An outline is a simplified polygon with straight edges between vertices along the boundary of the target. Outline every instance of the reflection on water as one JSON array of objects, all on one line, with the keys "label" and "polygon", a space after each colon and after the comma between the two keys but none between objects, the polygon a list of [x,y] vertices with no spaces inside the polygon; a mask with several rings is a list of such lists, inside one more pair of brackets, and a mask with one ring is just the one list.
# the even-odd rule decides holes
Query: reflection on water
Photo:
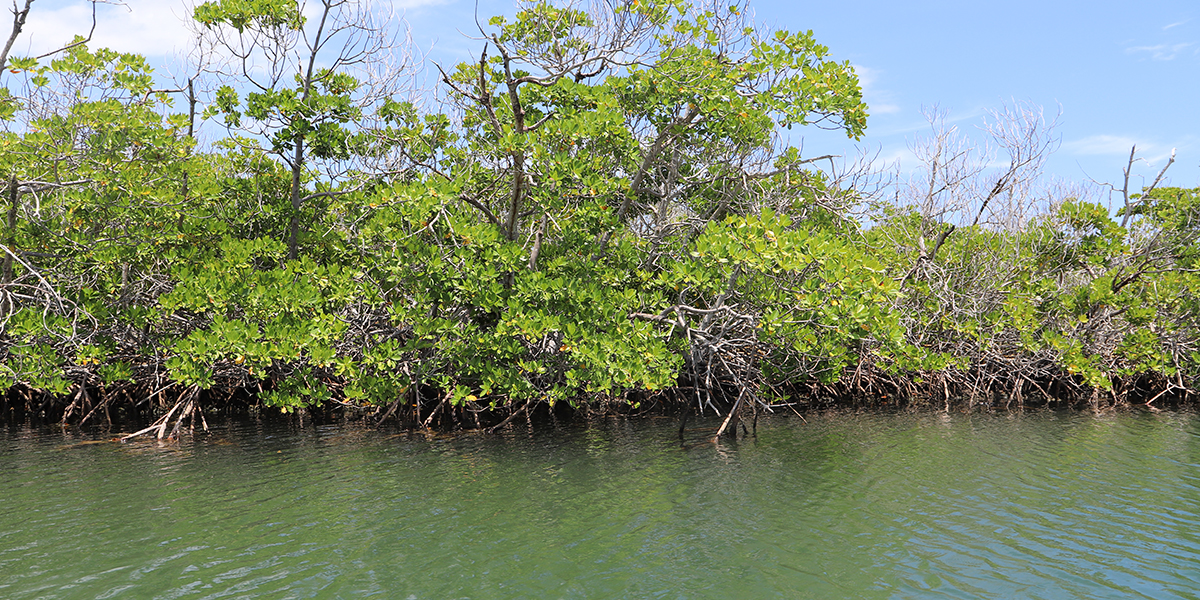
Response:
[{"label": "reflection on water", "polygon": [[1,429],[0,598],[24,598],[904,598],[937,597],[1004,598],[1197,598],[1200,587],[1200,420],[1191,413],[1101,415],[1074,413],[1007,415],[824,415],[760,421],[757,437],[720,444],[680,444],[672,420],[612,421],[493,436],[399,434],[337,426],[303,429],[232,422],[183,443],[93,443],[85,436],[19,428]]}]

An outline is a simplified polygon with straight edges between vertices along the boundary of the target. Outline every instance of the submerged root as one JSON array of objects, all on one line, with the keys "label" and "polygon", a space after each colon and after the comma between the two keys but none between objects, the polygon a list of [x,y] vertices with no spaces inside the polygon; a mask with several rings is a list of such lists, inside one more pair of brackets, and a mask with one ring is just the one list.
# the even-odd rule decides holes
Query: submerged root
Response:
[{"label": "submerged root", "polygon": [[[189,387],[171,409],[150,426],[136,432],[121,437],[120,441],[124,442],[135,437],[155,432],[157,439],[178,439],[185,418],[189,423],[189,431],[193,431],[198,416],[205,432],[209,430],[199,403],[199,387],[194,385]],[[169,436],[166,432],[174,415],[175,420]]]},{"label": "submerged root", "polygon": [[[1079,375],[1061,370],[1048,362],[980,361],[967,367],[921,372],[895,372],[865,359],[838,381],[820,381],[799,371],[769,382],[748,358],[748,366],[717,357],[713,361],[688,367],[697,377],[680,377],[676,386],[656,391],[625,390],[618,394],[597,394],[552,402],[545,398],[468,397],[456,402],[451,391],[428,386],[406,388],[379,405],[344,402],[334,397],[331,402],[309,406],[298,414],[301,426],[311,413],[316,419],[359,420],[371,426],[398,424],[414,429],[437,430],[475,429],[484,432],[498,432],[519,423],[556,422],[560,419],[663,414],[719,417],[718,425],[708,438],[735,439],[753,429],[760,414],[787,413],[803,418],[807,411],[832,408],[873,409],[934,409],[943,411],[1016,410],[1044,407],[1105,411],[1129,407],[1164,408],[1197,402],[1191,382],[1181,378],[1142,374],[1113,378],[1111,388],[1095,388]],[[0,397],[0,419],[19,421],[27,419],[76,426],[135,421],[139,430],[117,438],[123,440],[152,435],[157,439],[177,439],[199,425],[207,431],[205,409],[214,414],[264,414],[260,387],[207,389],[164,382],[157,389],[146,382],[114,389],[80,383],[65,397],[27,388],[15,389]]]}]

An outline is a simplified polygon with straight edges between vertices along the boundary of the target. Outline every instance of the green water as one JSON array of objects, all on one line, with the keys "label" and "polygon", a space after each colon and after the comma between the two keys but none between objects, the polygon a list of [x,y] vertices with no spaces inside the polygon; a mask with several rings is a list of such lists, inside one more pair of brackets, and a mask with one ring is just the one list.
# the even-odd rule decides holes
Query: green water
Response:
[{"label": "green water", "polygon": [[703,444],[700,432],[681,445],[671,420],[610,421],[485,435],[430,437],[338,427],[308,428],[233,422],[179,444],[75,444],[88,436],[22,427],[0,428],[0,598],[926,598],[1200,598],[1200,416],[1165,413],[1098,416],[1076,412],[1011,415],[820,415],[761,422],[757,436],[719,445]]}]

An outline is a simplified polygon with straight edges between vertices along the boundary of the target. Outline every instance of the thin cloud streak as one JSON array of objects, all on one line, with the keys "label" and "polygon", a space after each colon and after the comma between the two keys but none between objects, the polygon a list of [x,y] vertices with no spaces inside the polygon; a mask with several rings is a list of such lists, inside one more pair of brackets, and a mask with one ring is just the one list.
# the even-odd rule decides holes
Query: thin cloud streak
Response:
[{"label": "thin cloud streak", "polygon": [[1175,58],[1186,49],[1195,45],[1192,41],[1187,43],[1169,44],[1160,44],[1152,46],[1140,46],[1130,47],[1126,49],[1126,53],[1130,54],[1149,53],[1154,60],[1165,61],[1173,60]]},{"label": "thin cloud streak", "polygon": [[1061,147],[1063,151],[1076,155],[1095,156],[1128,154],[1134,145],[1140,145],[1140,150],[1147,151],[1153,149],[1154,144],[1138,144],[1137,140],[1129,137],[1103,134],[1099,134],[1086,137],[1081,139],[1063,143]]},{"label": "thin cloud streak", "polygon": [[[873,137],[886,138],[886,137],[918,133],[925,134],[932,131],[930,122],[923,114],[928,110],[940,110],[938,104],[924,106],[918,111],[910,111],[898,110],[896,114],[902,114],[913,115],[905,118],[906,123],[894,123],[887,127],[871,130]],[[952,113],[946,110],[941,121],[946,125],[954,125],[976,120],[988,113],[986,107],[978,106],[961,113]],[[871,114],[892,114],[887,112],[871,110]]]}]

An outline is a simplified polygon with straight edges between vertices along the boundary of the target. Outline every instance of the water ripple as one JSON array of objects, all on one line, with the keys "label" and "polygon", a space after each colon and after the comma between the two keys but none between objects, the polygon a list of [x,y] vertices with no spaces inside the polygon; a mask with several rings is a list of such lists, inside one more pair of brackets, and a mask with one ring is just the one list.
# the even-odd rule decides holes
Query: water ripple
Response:
[{"label": "water ripple", "polygon": [[499,436],[390,433],[338,426],[302,429],[255,423],[229,423],[183,444],[87,444],[52,431],[0,430],[0,461],[7,512],[0,515],[0,598],[148,597],[161,598],[719,598],[1197,598],[1200,583],[1200,421],[1189,412],[1094,417],[1081,413],[1036,413],[1024,415],[889,414],[815,415],[805,423],[785,418],[761,420],[756,438],[680,446],[673,421],[612,421],[533,431],[518,429]]}]

